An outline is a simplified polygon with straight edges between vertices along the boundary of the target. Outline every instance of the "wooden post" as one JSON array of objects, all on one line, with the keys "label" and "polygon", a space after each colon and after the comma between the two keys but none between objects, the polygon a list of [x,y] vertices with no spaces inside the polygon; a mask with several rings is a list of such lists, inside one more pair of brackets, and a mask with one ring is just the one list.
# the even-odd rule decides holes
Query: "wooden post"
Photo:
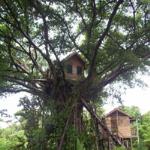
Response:
[{"label": "wooden post", "polygon": [[131,150],[133,149],[132,137],[131,139],[130,137],[130,144]]},{"label": "wooden post", "polygon": [[111,139],[112,138],[108,137],[108,150],[113,150],[111,143]]},{"label": "wooden post", "polygon": [[117,110],[117,116],[116,117],[117,121],[116,119],[117,125],[117,136],[119,136],[119,132],[118,125],[118,112]]},{"label": "wooden post", "polygon": [[136,130],[137,134],[137,138],[138,146],[140,142],[139,135],[139,129],[138,122],[138,118],[136,118],[136,124],[137,132]]},{"label": "wooden post", "polygon": [[108,136],[108,150],[110,150],[109,138]]}]

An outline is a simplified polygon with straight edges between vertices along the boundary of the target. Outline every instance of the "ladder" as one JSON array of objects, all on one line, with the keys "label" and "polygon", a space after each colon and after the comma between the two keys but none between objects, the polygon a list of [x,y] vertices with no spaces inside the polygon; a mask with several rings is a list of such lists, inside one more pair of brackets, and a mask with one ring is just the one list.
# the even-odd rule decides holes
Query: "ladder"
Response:
[{"label": "ladder", "polygon": [[103,122],[102,119],[101,120],[99,116],[97,116],[97,115],[93,110],[92,108],[87,102],[82,99],[82,102],[84,106],[89,112],[91,115],[92,116],[96,119],[98,123],[101,127],[106,133],[106,135],[107,133],[110,138],[111,136],[111,138],[116,145],[122,146],[126,149],[128,150],[127,146],[126,146],[121,137],[114,135],[113,134]]}]

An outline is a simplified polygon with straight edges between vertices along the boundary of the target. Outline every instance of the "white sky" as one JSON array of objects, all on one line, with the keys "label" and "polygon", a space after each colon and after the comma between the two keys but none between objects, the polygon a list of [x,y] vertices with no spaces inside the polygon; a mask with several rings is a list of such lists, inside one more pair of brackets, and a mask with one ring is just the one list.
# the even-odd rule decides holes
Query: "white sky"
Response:
[{"label": "white sky", "polygon": [[[140,109],[142,114],[150,110],[150,76],[146,75],[141,75],[140,78],[149,86],[145,87],[141,88],[142,87],[136,87],[131,89],[127,89],[126,94],[124,94],[123,93],[122,98],[124,101],[124,105],[129,106],[133,106],[131,105],[138,106]],[[0,99],[0,110],[3,109],[7,109],[9,114],[13,117],[7,120],[9,120],[14,118],[14,116],[13,116],[17,110],[19,110],[18,106],[17,106],[19,102],[20,97],[23,97],[28,94],[22,93],[18,94],[14,94],[7,97],[4,97]],[[104,107],[106,111],[107,112],[118,106],[118,104],[108,104],[104,106]],[[0,122],[0,127],[5,127],[9,125],[8,123],[4,123]]]},{"label": "white sky", "polygon": [[[146,112],[150,111],[150,76],[146,75],[140,75],[140,78],[147,86],[142,87],[128,88],[125,93],[121,95],[121,99],[123,100],[123,104],[126,106],[135,106],[139,107],[142,114],[146,113]],[[119,106],[121,104],[114,104],[110,103],[112,104],[106,104],[104,107],[104,108],[106,111],[106,112],[110,111],[114,108]]]}]

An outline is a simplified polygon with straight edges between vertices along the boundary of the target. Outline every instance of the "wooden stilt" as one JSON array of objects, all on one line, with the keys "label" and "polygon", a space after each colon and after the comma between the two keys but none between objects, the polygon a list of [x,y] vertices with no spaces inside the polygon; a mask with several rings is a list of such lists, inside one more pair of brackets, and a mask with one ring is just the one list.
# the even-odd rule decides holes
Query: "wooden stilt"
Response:
[{"label": "wooden stilt", "polygon": [[133,148],[132,137],[131,139],[130,137],[130,143],[131,147],[130,145],[131,149],[132,150]]}]

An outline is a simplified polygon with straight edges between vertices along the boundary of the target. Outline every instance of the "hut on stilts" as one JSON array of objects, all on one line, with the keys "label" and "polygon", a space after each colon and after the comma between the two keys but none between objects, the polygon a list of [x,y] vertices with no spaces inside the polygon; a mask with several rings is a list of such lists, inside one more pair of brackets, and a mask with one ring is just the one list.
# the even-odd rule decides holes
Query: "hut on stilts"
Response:
[{"label": "hut on stilts", "polygon": [[[137,131],[133,124],[135,120],[133,117],[129,116],[129,115],[118,108],[116,108],[110,112],[103,118],[103,122],[114,137],[121,143],[120,145],[124,147],[124,148],[128,150],[132,150],[132,140],[136,138],[137,138]],[[105,150],[114,150],[115,144],[111,137],[109,136],[111,135],[106,132],[108,131],[102,130],[104,129],[100,127],[101,135],[101,139],[102,149]]]}]

